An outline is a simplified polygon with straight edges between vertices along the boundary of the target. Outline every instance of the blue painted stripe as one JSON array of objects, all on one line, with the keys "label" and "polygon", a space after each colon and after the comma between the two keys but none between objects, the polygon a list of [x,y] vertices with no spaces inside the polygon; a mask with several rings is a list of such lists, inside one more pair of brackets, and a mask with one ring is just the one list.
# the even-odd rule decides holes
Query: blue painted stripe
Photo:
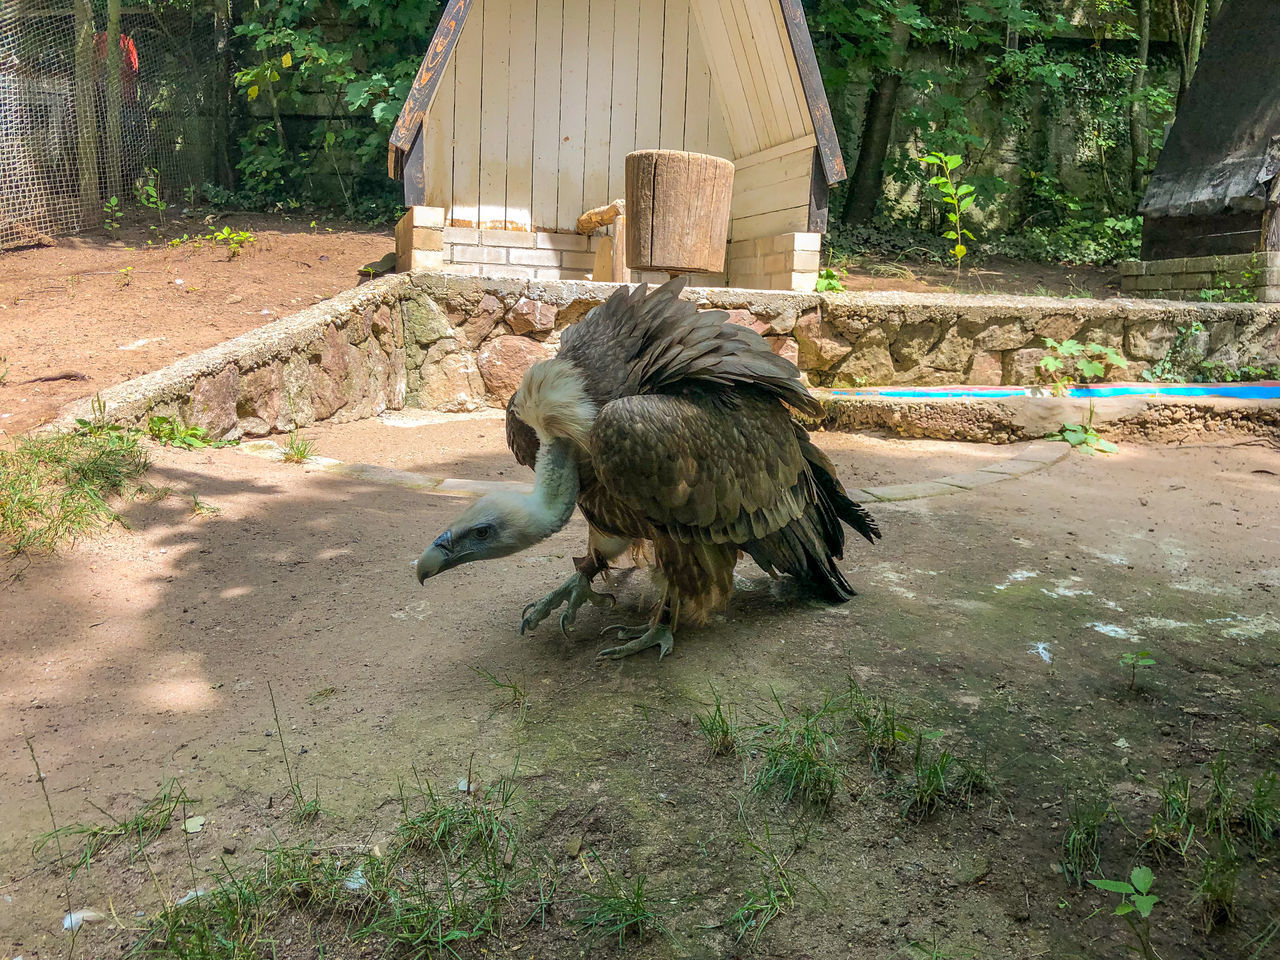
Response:
[{"label": "blue painted stripe", "polygon": [[[1098,398],[1128,396],[1169,397],[1223,397],[1253,399],[1280,399],[1280,382],[1216,384],[1131,384],[1079,386],[1068,388],[1066,396],[1072,398]],[[871,387],[848,390],[832,390],[832,394],[838,396],[902,398],[913,399],[971,399],[1033,396],[1031,388],[1015,387],[948,387],[880,388]],[[1037,392],[1043,395],[1043,388]]]}]

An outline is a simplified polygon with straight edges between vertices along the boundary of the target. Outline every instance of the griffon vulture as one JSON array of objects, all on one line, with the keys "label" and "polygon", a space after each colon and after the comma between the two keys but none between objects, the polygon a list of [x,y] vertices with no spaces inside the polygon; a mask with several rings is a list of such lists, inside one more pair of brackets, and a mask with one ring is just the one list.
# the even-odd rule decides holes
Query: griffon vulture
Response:
[{"label": "griffon vulture", "polygon": [[615,629],[625,643],[602,651],[599,656],[618,659],[658,645],[660,658],[671,651],[678,623],[698,623],[730,597],[736,561],[745,552],[768,574],[787,573],[812,583],[830,602],[845,602],[855,593],[836,564],[844,549],[842,520],[873,544],[881,533],[866,509],[847,497],[832,465],[789,411],[817,414],[820,406],[800,382],[797,367],[774,354],[756,332],[728,322],[724,311],[698,311],[693,303],[678,298],[685,281],[678,277],[646,296],[644,286],[622,289],[563,333],[559,355],[532,366],[507,407],[507,442],[519,463],[536,468],[533,493],[500,492],[481,497],[424,551],[415,565],[419,583],[462,563],[514,554],[561,530],[577,505],[590,525],[586,556],[575,560],[576,572],[557,589],[525,608],[520,631],[531,630],[562,605],[561,630],[572,624],[581,605],[613,599],[591,589],[591,581],[637,540],[651,543],[661,597],[647,626]]}]

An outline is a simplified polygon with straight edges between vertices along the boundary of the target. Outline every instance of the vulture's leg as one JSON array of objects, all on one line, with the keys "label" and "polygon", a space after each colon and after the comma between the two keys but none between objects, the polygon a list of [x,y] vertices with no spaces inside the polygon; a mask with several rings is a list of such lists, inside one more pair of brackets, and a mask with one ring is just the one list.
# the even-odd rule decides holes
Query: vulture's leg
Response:
[{"label": "vulture's leg", "polygon": [[608,568],[608,562],[622,553],[632,543],[628,539],[611,537],[591,528],[589,537],[587,557],[575,558],[576,571],[557,588],[541,599],[526,606],[521,620],[520,633],[534,629],[554,611],[563,605],[567,605],[560,618],[560,629],[567,638],[567,630],[575,621],[579,609],[588,602],[598,606],[613,605],[617,599],[611,594],[591,590],[590,581]]},{"label": "vulture's leg", "polygon": [[622,659],[655,646],[659,647],[659,660],[671,652],[674,646],[674,634],[672,626],[667,622],[670,618],[669,608],[664,607],[661,615],[647,626],[630,628],[621,625],[608,627],[605,631],[616,631],[618,639],[629,641],[621,645],[602,650],[597,654],[597,659]]}]

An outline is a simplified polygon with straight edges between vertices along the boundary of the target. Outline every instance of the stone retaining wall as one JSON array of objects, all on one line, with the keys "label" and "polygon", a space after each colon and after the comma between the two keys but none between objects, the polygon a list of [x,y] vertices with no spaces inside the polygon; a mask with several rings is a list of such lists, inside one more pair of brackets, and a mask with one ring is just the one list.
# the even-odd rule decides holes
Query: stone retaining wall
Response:
[{"label": "stone retaining wall", "polygon": [[[155,414],[175,415],[222,438],[288,431],[323,419],[354,420],[407,405],[445,411],[464,411],[507,402],[531,363],[554,354],[561,332],[617,289],[610,283],[474,278],[419,272],[385,277],[101,394],[113,419],[136,424]],[[732,320],[761,332],[774,351],[797,363],[812,386],[1034,383],[1037,363],[1045,354],[1042,338],[1089,340],[1121,350],[1132,362],[1115,379],[1133,379],[1168,350],[1180,328],[1201,324],[1194,347],[1210,360],[1226,364],[1280,364],[1280,306],[1249,304],[1198,304],[1117,299],[1103,301],[897,293],[811,294],[698,287],[685,292],[702,306],[728,310]],[[88,403],[70,407],[68,416],[87,416]]]}]

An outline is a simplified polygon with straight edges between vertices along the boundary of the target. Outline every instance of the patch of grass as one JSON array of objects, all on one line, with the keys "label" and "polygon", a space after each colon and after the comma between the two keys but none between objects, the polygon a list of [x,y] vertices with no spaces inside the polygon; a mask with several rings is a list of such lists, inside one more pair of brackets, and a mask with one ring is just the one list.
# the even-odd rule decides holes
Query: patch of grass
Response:
[{"label": "patch of grass", "polygon": [[1220,754],[1217,758],[1206,766],[1208,777],[1204,810],[1205,829],[1209,836],[1229,840],[1231,836],[1231,824],[1234,817],[1237,803],[1236,791],[1231,779],[1228,759],[1224,754]]},{"label": "patch of grass", "polygon": [[223,447],[237,444],[239,440],[213,440],[203,427],[184,425],[175,418],[166,416],[154,416],[149,418],[147,428],[148,436],[165,446],[172,446],[187,450],[193,450],[211,447]]},{"label": "patch of grass", "polygon": [[830,714],[840,709],[839,703],[829,699],[816,711],[803,710],[792,717],[775,694],[774,701],[780,714],[780,721],[762,728],[764,761],[756,777],[753,788],[756,793],[762,794],[776,787],[781,789],[785,800],[799,799],[816,807],[826,807],[833,798],[842,776],[836,762],[837,743],[825,728],[825,722]]},{"label": "patch of grass", "polygon": [[756,944],[768,925],[794,904],[797,879],[814,886],[805,878],[787,869],[785,864],[773,850],[771,832],[766,822],[764,843],[748,839],[745,844],[766,862],[760,869],[760,885],[744,891],[741,902],[729,919],[729,923],[736,933],[735,942],[741,942],[749,933],[752,946]]},{"label": "patch of grass", "polygon": [[1235,918],[1235,896],[1240,867],[1240,858],[1230,837],[1222,837],[1214,843],[1202,864],[1200,876],[1196,883],[1193,901],[1201,905],[1203,926],[1206,932]]},{"label": "patch of grass", "polygon": [[1166,774],[1161,777],[1160,794],[1160,807],[1153,816],[1151,825],[1142,845],[1154,844],[1158,855],[1164,850],[1175,852],[1185,860],[1195,836],[1195,826],[1192,820],[1192,790],[1189,778],[1174,774]]},{"label": "patch of grass", "polygon": [[907,728],[899,723],[895,707],[887,701],[881,701],[879,705],[872,705],[863,710],[854,710],[854,720],[860,729],[865,749],[874,769],[880,771],[885,769],[897,753],[900,745],[911,738]]},{"label": "patch of grass", "polygon": [[198,518],[206,518],[216,516],[221,513],[221,508],[200,499],[198,495],[193,493],[192,496],[192,503],[191,516]]},{"label": "patch of grass", "polygon": [[192,802],[176,779],[170,779],[165,781],[157,794],[129,819],[119,820],[97,807],[111,822],[104,824],[75,823],[40,834],[33,846],[33,855],[37,855],[52,842],[59,851],[59,862],[73,854],[64,853],[63,840],[75,840],[80,846],[74,854],[75,865],[71,872],[72,878],[82,868],[88,868],[94,859],[121,840],[136,841],[136,851],[142,850],[170,826],[175,811],[179,805]]},{"label": "patch of grass", "polygon": [[1255,779],[1250,793],[1241,809],[1241,816],[1246,834],[1254,850],[1260,851],[1280,839],[1280,784],[1276,772],[1270,771]]},{"label": "patch of grass", "polygon": [[480,667],[472,667],[473,671],[500,691],[505,691],[509,698],[501,707],[516,707],[519,720],[523,720],[528,710],[528,697],[525,688],[517,681],[499,678],[495,674]]},{"label": "patch of grass", "polygon": [[1068,826],[1063,838],[1061,863],[1064,877],[1080,886],[1084,873],[1099,872],[1101,852],[1101,828],[1114,815],[1114,808],[1106,796],[1078,794],[1067,802]]},{"label": "patch of grass", "polygon": [[918,735],[912,764],[913,773],[902,810],[903,818],[921,820],[940,807],[956,792],[956,786],[951,779],[951,771],[956,765],[955,758],[946,750],[935,751],[930,747],[926,747],[923,738]]},{"label": "patch of grass", "polygon": [[315,442],[302,437],[296,429],[290,433],[288,443],[284,449],[282,458],[284,462],[300,464],[305,463],[313,457]]},{"label": "patch of grass", "polygon": [[14,449],[0,451],[0,539],[11,556],[37,550],[51,551],[76,540],[79,536],[119,520],[119,515],[109,502],[110,498],[124,495],[129,484],[144,475],[149,463],[136,432],[105,422],[97,414],[93,420],[78,420],[76,430],[62,434],[45,434],[19,438]]},{"label": "patch of grass", "polygon": [[592,855],[603,874],[597,884],[604,889],[584,891],[581,895],[582,904],[578,917],[579,923],[592,935],[611,938],[616,935],[620,947],[629,940],[642,941],[654,930],[671,936],[652,897],[645,874],[639,874],[633,881],[617,877],[592,851]]},{"label": "patch of grass", "polygon": [[304,824],[316,820],[323,812],[319,799],[317,782],[314,796],[309,798],[304,796],[300,781],[295,775],[290,761],[284,733],[274,696],[272,685],[268,682],[268,690],[275,722],[277,739],[280,743],[287,776],[292,804],[290,816],[296,824]]},{"label": "patch of grass", "polygon": [[721,697],[714,687],[709,685],[712,698],[711,708],[704,712],[695,712],[693,716],[701,733],[706,740],[711,758],[733,755],[737,754],[739,733],[733,707],[723,702]]}]

